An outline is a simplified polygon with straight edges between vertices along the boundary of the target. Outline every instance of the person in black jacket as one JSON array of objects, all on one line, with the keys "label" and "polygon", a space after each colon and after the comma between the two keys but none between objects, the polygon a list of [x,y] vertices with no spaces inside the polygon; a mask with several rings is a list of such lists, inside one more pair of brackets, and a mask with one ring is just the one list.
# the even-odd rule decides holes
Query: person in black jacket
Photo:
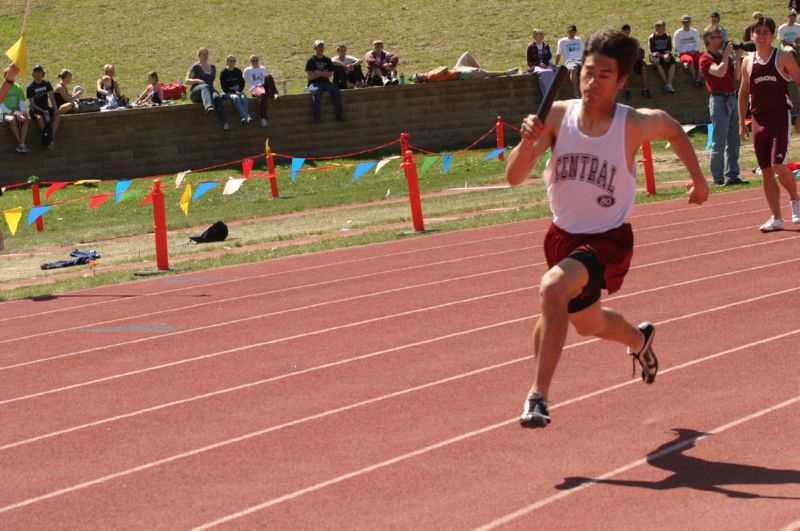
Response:
[{"label": "person in black jacket", "polygon": [[242,71],[236,66],[236,57],[233,55],[228,55],[226,59],[226,68],[220,72],[220,84],[222,91],[221,96],[223,100],[227,99],[232,101],[241,118],[241,124],[246,125],[252,122],[248,109],[248,101],[245,91],[245,82]]}]

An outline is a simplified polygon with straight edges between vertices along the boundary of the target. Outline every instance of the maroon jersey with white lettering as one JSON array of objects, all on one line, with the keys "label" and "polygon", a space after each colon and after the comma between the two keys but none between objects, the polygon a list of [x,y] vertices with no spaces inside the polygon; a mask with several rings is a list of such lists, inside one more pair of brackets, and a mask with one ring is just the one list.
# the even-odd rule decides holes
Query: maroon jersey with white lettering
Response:
[{"label": "maroon jersey with white lettering", "polygon": [[759,63],[757,53],[753,55],[749,81],[750,85],[750,105],[752,114],[765,114],[785,111],[793,106],[788,96],[788,82],[777,66],[777,49],[773,49],[768,60],[763,64]]}]

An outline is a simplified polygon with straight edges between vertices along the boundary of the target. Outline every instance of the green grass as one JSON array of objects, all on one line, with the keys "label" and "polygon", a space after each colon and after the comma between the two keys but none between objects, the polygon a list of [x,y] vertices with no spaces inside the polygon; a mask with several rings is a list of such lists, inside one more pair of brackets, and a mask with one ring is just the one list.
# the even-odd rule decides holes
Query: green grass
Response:
[{"label": "green grass", "polygon": [[[646,40],[655,20],[663,18],[670,33],[679,28],[679,16],[690,13],[701,30],[708,22],[708,13],[714,9],[722,13],[722,24],[738,39],[756,7],[783,24],[787,12],[786,2],[774,0],[756,6],[737,0],[706,2],[678,0],[669,3],[635,0],[594,1],[574,0],[566,4],[464,0],[457,2],[432,2],[413,0],[392,4],[370,0],[344,2],[318,1],[259,0],[238,5],[221,0],[157,2],[149,0],[128,5],[107,1],[67,1],[40,0],[34,1],[28,29],[29,65],[43,63],[52,82],[62,68],[69,67],[76,74],[73,83],[91,89],[107,63],[114,64],[123,90],[130,94],[145,89],[147,71],[156,70],[167,83],[185,75],[201,45],[210,48],[210,60],[221,68],[228,53],[236,54],[240,65],[254,52],[278,79],[287,79],[291,92],[299,92],[305,84],[304,61],[313,53],[312,42],[320,37],[326,41],[328,55],[334,54],[337,42],[346,42],[352,55],[363,56],[375,38],[382,38],[401,57],[400,70],[408,75],[442,65],[452,65],[463,51],[470,51],[486,69],[504,69],[525,64],[525,48],[534,25],[545,30],[547,41],[554,45],[568,23],[576,23],[582,37],[603,26],[618,27],[624,22],[632,24],[634,37]],[[26,0],[0,0],[0,47],[5,50],[18,39]]]}]

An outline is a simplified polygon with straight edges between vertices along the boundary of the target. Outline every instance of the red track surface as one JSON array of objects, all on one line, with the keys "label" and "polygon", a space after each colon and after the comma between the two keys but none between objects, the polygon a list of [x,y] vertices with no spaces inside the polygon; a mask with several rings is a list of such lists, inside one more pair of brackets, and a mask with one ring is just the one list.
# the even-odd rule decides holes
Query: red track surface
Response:
[{"label": "red track surface", "polygon": [[800,333],[795,322],[800,298],[800,232],[760,234],[756,228],[767,213],[760,190],[717,195],[704,208],[671,201],[638,206],[632,216],[638,244],[633,267],[621,292],[606,300],[634,321],[651,320],[659,325],[654,345],[663,369],[652,387],[630,376],[630,361],[620,346],[570,334],[551,395],[553,422],[546,430],[522,430],[516,421],[531,379],[531,331],[538,315],[537,282],[544,268],[540,245],[547,221],[527,222],[266,262],[65,294],[49,300],[4,303],[0,331],[0,528],[188,528],[214,526],[245,528],[466,528],[503,526],[522,529],[648,528],[793,529],[800,526]]}]

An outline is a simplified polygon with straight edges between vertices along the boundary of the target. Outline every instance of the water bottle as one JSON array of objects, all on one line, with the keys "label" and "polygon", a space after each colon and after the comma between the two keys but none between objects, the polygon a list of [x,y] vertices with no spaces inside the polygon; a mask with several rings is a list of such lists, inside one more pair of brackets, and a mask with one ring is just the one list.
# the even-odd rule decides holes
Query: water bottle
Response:
[{"label": "water bottle", "polygon": [[405,77],[403,73],[401,73],[399,79],[399,83],[400,85],[404,85],[405,83]]},{"label": "water bottle", "polygon": [[282,93],[285,97],[287,94],[287,82],[286,80],[282,80]]}]

